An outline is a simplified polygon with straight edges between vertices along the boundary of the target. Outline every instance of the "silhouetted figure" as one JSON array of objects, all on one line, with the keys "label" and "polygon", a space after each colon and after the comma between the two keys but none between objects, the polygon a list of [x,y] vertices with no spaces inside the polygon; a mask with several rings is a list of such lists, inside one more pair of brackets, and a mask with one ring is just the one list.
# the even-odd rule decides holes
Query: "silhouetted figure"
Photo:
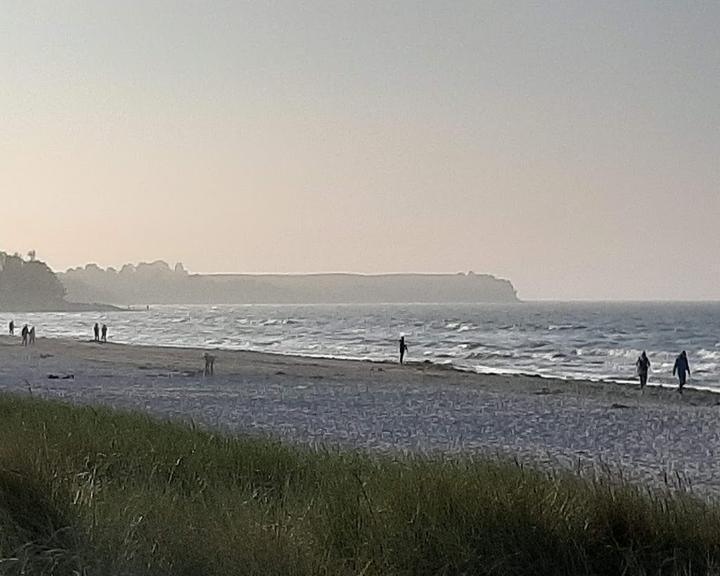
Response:
[{"label": "silhouetted figure", "polygon": [[640,389],[642,390],[647,383],[649,370],[651,364],[647,356],[645,351],[643,351],[636,361],[636,366],[637,374],[639,378],[640,382]]},{"label": "silhouetted figure", "polygon": [[404,361],[404,357],[405,353],[409,350],[405,342],[405,337],[402,335],[399,341],[400,365],[401,363],[402,365]]},{"label": "silhouetted figure", "polygon": [[205,362],[203,375],[206,376],[214,375],[214,366],[215,356],[211,355],[206,352],[203,356]]},{"label": "silhouetted figure", "polygon": [[35,335],[36,337],[35,326],[31,327],[28,334],[29,338],[29,344],[34,346],[35,342]]},{"label": "silhouetted figure", "polygon": [[98,342],[100,338],[99,335],[99,329],[100,331],[99,324],[95,322],[93,330],[94,332],[94,341],[97,342]]},{"label": "silhouetted figure", "polygon": [[14,335],[14,331],[15,327],[14,322],[12,319],[9,323],[9,333],[10,335]]},{"label": "silhouetted figure", "polygon": [[23,347],[28,345],[28,339],[29,329],[27,325],[28,324],[24,325],[21,331],[22,343]]},{"label": "silhouetted figure", "polygon": [[102,342],[106,343],[107,341],[107,335],[108,329],[106,325],[107,324],[103,324],[101,330],[101,336]]},{"label": "silhouetted figure", "polygon": [[677,375],[679,383],[678,393],[682,394],[683,388],[686,382],[687,376],[691,374],[688,360],[686,352],[683,350],[678,356],[675,361],[673,369],[673,375]]}]

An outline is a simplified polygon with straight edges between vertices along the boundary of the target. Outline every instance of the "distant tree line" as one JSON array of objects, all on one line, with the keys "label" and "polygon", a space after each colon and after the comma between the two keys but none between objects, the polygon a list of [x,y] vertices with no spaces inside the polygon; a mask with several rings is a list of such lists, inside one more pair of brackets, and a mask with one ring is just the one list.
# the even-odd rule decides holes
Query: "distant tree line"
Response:
[{"label": "distant tree line", "polygon": [[64,287],[55,274],[45,263],[36,259],[35,251],[29,251],[28,260],[24,260],[18,253],[10,254],[0,251],[0,309],[7,310],[21,310],[48,309],[63,304],[66,292]]},{"label": "distant tree line", "polygon": [[174,266],[160,260],[155,262],[123,265],[119,270],[112,268],[103,269],[95,263],[59,274],[71,301],[79,303],[102,303],[120,305],[169,304],[252,304],[358,303],[423,302],[427,303],[494,302],[512,303],[518,301],[512,282],[486,274],[465,273],[453,274],[392,274],[378,275],[332,274],[282,275],[213,274],[209,275],[190,274],[180,262]]}]

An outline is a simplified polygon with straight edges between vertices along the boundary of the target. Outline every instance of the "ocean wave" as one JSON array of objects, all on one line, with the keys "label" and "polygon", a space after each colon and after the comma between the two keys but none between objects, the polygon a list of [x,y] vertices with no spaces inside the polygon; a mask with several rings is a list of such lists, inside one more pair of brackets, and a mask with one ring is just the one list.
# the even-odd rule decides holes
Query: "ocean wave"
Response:
[{"label": "ocean wave", "polygon": [[720,350],[711,350],[701,349],[695,354],[700,358],[704,360],[711,360],[720,362]]},{"label": "ocean wave", "polygon": [[552,324],[547,326],[547,330],[552,331],[575,330],[584,330],[588,327],[584,325],[564,324],[560,324],[556,325]]}]

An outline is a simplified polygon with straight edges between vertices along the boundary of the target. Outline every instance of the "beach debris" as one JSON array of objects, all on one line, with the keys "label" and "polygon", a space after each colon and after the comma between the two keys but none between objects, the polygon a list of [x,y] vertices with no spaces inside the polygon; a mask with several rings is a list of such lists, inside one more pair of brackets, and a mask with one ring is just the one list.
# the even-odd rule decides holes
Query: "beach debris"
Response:
[{"label": "beach debris", "polygon": [[47,378],[53,380],[74,380],[75,377],[74,374],[66,374],[62,375],[56,374],[49,374],[48,373]]},{"label": "beach debris", "polygon": [[543,387],[543,388],[539,390],[534,392],[533,394],[538,395],[547,395],[562,394],[564,390],[556,389],[551,389],[547,387]]},{"label": "beach debris", "polygon": [[626,405],[619,403],[614,403],[609,407],[612,409],[629,409],[633,407]]}]

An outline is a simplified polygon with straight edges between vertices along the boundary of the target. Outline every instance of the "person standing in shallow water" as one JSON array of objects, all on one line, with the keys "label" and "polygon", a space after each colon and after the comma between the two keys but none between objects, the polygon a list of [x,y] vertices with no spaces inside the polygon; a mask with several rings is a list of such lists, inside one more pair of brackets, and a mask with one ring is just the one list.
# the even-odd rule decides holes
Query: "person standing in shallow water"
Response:
[{"label": "person standing in shallow water", "polygon": [[673,369],[673,375],[677,375],[679,384],[678,393],[682,394],[683,388],[686,382],[687,375],[691,375],[689,364],[686,352],[683,350],[676,359]]},{"label": "person standing in shallow water", "polygon": [[14,326],[15,328],[14,322],[12,319],[9,323],[9,333],[10,335],[14,335]]},{"label": "person standing in shallow water", "polygon": [[405,342],[405,337],[402,335],[399,341],[400,365],[401,363],[402,365],[404,361],[404,357],[405,353],[409,350]]},{"label": "person standing in shallow water", "polygon": [[108,329],[106,325],[107,324],[103,324],[101,330],[101,338],[103,343],[106,343],[107,341],[107,333]]},{"label": "person standing in shallow water", "polygon": [[640,382],[640,389],[643,389],[647,383],[649,370],[650,366],[650,362],[647,356],[645,351],[643,351],[636,361],[636,366],[637,374],[639,378]]},{"label": "person standing in shallow water", "polygon": [[98,342],[100,338],[99,335],[99,324],[96,322],[94,325],[93,329],[94,335],[94,341],[97,342]]},{"label": "person standing in shallow water", "polygon": [[28,345],[28,341],[29,329],[27,324],[25,325],[24,325],[21,331],[22,343],[23,347]]}]

